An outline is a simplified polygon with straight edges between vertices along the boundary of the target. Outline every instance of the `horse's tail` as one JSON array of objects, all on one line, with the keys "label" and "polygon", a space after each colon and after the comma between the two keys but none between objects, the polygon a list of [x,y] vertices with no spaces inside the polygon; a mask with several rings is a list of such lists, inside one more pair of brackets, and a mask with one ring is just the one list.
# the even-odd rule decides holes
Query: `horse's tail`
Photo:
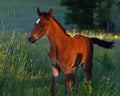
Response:
[{"label": "horse's tail", "polygon": [[115,47],[113,46],[114,42],[115,41],[110,41],[110,42],[98,39],[99,38],[90,38],[93,43],[93,44],[97,44],[98,46],[110,49],[110,48]]}]

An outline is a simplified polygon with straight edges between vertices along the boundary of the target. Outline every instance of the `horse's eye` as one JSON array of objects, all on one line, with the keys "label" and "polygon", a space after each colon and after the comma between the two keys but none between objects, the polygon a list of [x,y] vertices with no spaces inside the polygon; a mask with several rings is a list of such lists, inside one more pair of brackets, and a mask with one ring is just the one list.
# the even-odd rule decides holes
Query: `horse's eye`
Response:
[{"label": "horse's eye", "polygon": [[41,24],[42,29],[45,25],[43,24]]}]

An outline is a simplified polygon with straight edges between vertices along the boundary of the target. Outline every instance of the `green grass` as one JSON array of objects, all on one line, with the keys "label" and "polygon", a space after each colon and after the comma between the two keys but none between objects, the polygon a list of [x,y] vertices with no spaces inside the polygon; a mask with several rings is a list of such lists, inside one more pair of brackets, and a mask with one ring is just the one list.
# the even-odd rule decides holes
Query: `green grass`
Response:
[{"label": "green grass", "polygon": [[[4,94],[7,94],[11,96],[37,96],[37,94],[35,95],[31,95],[35,93],[33,91],[31,94],[31,90],[38,90],[39,88],[39,92],[44,92],[41,90],[45,90],[49,89],[46,87],[49,86],[47,83],[51,84],[50,81],[51,83],[50,76],[51,78],[50,71],[50,67],[49,60],[47,56],[47,50],[48,46],[46,43],[46,41],[42,40],[40,45],[37,46],[33,44],[32,46],[27,40],[27,35],[29,34],[25,34],[21,35],[20,33],[16,33],[14,32],[10,34],[9,35],[9,36],[0,41],[0,50],[1,56],[0,61],[0,96],[4,96]],[[6,33],[5,34],[4,32],[3,37],[5,37]],[[48,89],[44,89],[44,87],[46,88]],[[43,93],[41,94],[46,94],[44,93]]]},{"label": "green grass", "polygon": [[[48,55],[49,44],[45,36],[44,38],[34,44],[29,43],[27,39],[27,38],[29,34],[28,33],[24,33],[22,34],[17,32],[7,33],[1,32],[0,35],[0,64],[0,96],[50,96],[50,90],[52,81],[51,80],[51,75],[52,77],[51,70],[51,63],[49,59],[47,53]],[[118,49],[120,43],[118,40],[115,45],[116,47],[112,49],[104,49],[97,46],[94,46],[94,57],[93,62],[94,60],[93,73],[93,77],[92,81],[93,85],[93,92],[94,96],[119,96],[120,94],[119,89],[120,91],[120,75],[119,77],[120,72],[120,68],[119,64],[120,60],[120,49]],[[87,88],[85,82],[83,73],[80,66],[78,73],[80,81],[80,85],[79,89],[77,93],[73,92],[73,96],[80,96],[78,95],[84,96],[88,96],[88,93]],[[58,95],[59,96],[64,96],[64,78],[63,74],[60,74],[59,88]]]},{"label": "green grass", "polygon": [[[29,33],[33,29],[34,23],[37,17],[35,10],[37,6],[43,11],[47,11],[51,7],[53,8],[54,12],[54,17],[63,25],[63,18],[65,11],[65,9],[60,7],[58,1],[60,1],[61,0],[56,0],[51,2],[51,0],[1,0],[0,7],[1,5],[0,12],[0,96],[51,96],[50,91],[52,81],[51,64],[50,60],[48,57],[49,45],[48,41],[45,37],[39,41],[38,40],[35,44],[31,44],[27,39],[29,35],[28,31]],[[120,75],[119,77],[120,71],[120,50],[119,45],[120,47],[120,40],[119,42],[120,36],[118,35],[110,34],[106,34],[102,32],[98,33],[98,32],[95,33],[91,31],[84,30],[81,34],[91,37],[97,37],[101,39],[110,40],[117,40],[114,48],[109,50],[101,48],[95,45],[94,52],[94,57],[93,62],[94,60],[93,73],[93,77],[92,81],[93,85],[93,96],[120,96]],[[80,85],[79,89],[77,93],[73,92],[73,96],[88,96],[89,93],[88,93],[83,73],[80,66],[78,73],[78,74],[80,81]],[[64,77],[62,73],[61,72],[59,79],[59,85],[58,96],[64,96]],[[73,33],[68,33],[72,36],[76,34],[76,31],[73,31]]]}]

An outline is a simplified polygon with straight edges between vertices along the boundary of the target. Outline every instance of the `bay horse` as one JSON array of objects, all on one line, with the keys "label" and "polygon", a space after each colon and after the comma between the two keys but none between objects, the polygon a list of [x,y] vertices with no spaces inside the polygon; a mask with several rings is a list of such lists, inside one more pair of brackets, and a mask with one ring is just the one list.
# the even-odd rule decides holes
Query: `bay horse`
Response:
[{"label": "bay horse", "polygon": [[[65,94],[68,96],[70,96],[71,92],[71,88],[77,88],[79,84],[79,81],[76,73],[78,69],[79,65],[82,65],[82,68],[85,75],[86,81],[87,81],[89,85],[90,80],[91,82],[92,74],[92,68],[93,64],[92,60],[93,56],[93,44],[96,44],[102,47],[107,48],[112,48],[114,43],[113,41],[109,42],[95,38],[89,38],[78,34],[73,37],[73,38],[66,34],[65,30],[57,20],[52,16],[53,10],[51,9],[47,12],[41,12],[39,8],[38,7],[36,11],[39,17],[35,23],[34,29],[33,30],[30,34],[29,38],[27,39],[32,43],[34,43],[41,38],[46,35],[47,36],[50,43],[50,47],[49,56],[52,62],[52,68],[51,66],[52,72],[52,79],[53,79],[51,91],[52,91],[52,96],[56,96],[57,95],[58,83],[58,78],[60,71],[62,71],[65,77],[65,85],[66,85],[65,89]],[[73,85],[72,83],[73,80]]]}]

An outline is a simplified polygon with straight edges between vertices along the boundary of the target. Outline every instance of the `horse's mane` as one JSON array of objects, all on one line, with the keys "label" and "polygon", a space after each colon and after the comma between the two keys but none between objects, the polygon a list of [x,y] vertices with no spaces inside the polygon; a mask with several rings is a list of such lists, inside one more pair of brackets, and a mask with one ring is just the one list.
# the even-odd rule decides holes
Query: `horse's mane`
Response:
[{"label": "horse's mane", "polygon": [[[65,35],[70,37],[71,36],[67,34],[66,31],[60,23],[52,16],[52,18],[60,27],[63,31]],[[41,14],[45,17],[48,17],[50,15],[48,13],[44,12]]]},{"label": "horse's mane", "polygon": [[65,35],[69,36],[71,36],[67,34],[66,31],[60,23],[53,17],[52,18],[60,27],[63,31]]}]

